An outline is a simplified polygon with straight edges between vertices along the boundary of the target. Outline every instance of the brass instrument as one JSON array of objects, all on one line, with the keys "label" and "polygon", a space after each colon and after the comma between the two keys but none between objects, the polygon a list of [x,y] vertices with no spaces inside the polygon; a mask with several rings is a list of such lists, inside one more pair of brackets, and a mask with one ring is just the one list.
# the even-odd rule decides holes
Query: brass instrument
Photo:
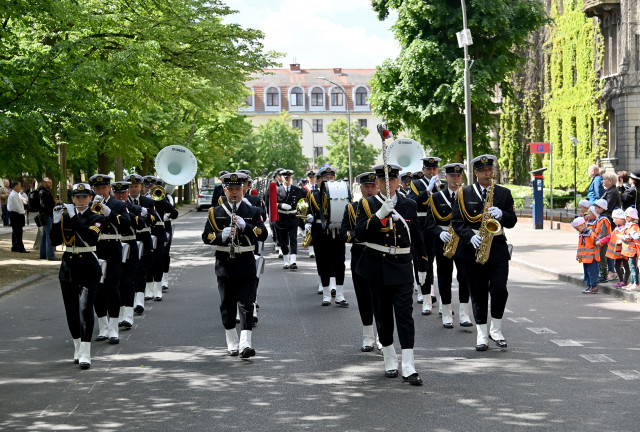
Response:
[{"label": "brass instrument", "polygon": [[476,262],[480,264],[485,264],[489,258],[491,246],[494,235],[498,233],[502,228],[500,222],[494,218],[491,217],[489,213],[489,208],[493,206],[493,198],[495,182],[492,178],[491,184],[487,191],[487,194],[483,211],[480,229],[478,234],[481,238],[481,243],[476,252]]},{"label": "brass instrument", "polygon": [[235,259],[235,246],[234,241],[235,237],[235,233],[237,230],[236,212],[237,210],[236,200],[235,199],[230,203],[232,203],[232,207],[231,222],[232,232],[230,244],[229,249],[229,259]]},{"label": "brass instrument", "polygon": [[[300,199],[296,205],[296,209],[298,214],[296,216],[299,218],[306,219],[309,207],[309,205],[306,199]],[[301,244],[302,248],[307,248],[311,245],[312,239],[311,230],[306,230]]]},{"label": "brass instrument", "polygon": [[104,199],[103,197],[100,201],[93,203],[91,207],[91,211],[98,214],[102,214],[104,209]]},{"label": "brass instrument", "polygon": [[149,191],[151,198],[155,201],[162,201],[166,198],[166,193],[164,188],[160,186],[155,186]]},{"label": "brass instrument", "polygon": [[453,228],[451,223],[447,231],[451,236],[451,240],[445,243],[443,247],[443,255],[448,258],[453,258],[456,252],[458,245],[459,241],[459,237]]}]

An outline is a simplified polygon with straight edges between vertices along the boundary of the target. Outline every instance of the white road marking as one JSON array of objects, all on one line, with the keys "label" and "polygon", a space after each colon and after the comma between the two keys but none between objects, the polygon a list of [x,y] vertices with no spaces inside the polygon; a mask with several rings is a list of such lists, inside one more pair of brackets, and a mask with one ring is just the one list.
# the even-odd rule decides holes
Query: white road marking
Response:
[{"label": "white road marking", "polygon": [[580,347],[584,346],[584,345],[576,341],[572,340],[551,340],[551,342],[561,347],[580,346]]},{"label": "white road marking", "polygon": [[640,379],[640,372],[635,370],[623,370],[617,371],[611,370],[610,372],[626,380],[633,380]]},{"label": "white road marking", "polygon": [[556,332],[548,328],[526,328],[536,334],[556,334]]},{"label": "white road marking", "polygon": [[531,323],[534,322],[525,317],[519,317],[515,318],[509,317],[507,319],[515,323],[522,323],[524,322]]},{"label": "white road marking", "polygon": [[581,354],[580,356],[582,357],[590,362],[596,363],[605,362],[614,362],[616,361],[612,359],[603,354]]}]

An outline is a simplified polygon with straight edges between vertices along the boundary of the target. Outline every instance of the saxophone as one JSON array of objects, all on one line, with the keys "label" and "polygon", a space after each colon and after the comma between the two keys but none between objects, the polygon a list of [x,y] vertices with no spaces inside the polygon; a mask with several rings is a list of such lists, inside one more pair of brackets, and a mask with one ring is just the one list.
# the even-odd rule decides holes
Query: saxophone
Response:
[{"label": "saxophone", "polygon": [[502,227],[499,221],[489,215],[489,208],[493,206],[493,198],[495,182],[492,178],[491,184],[488,190],[483,211],[480,229],[478,233],[482,240],[480,245],[476,251],[476,262],[480,264],[485,264],[489,258],[491,246],[494,235],[500,231]]},{"label": "saxophone", "polygon": [[445,243],[443,247],[443,255],[448,258],[453,258],[456,252],[458,245],[459,241],[459,237],[453,228],[451,223],[447,231],[451,236],[451,240]]}]

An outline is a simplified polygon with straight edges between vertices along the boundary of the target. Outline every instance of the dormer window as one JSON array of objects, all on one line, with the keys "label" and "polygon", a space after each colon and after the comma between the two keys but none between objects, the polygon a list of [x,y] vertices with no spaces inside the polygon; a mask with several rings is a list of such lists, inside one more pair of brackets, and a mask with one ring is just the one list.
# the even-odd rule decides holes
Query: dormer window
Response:
[{"label": "dormer window", "polygon": [[323,106],[324,104],[324,93],[321,88],[315,87],[311,92],[311,106],[316,106],[314,107]]},{"label": "dormer window", "polygon": [[331,105],[334,107],[342,107],[344,104],[344,99],[343,95],[342,90],[336,87],[331,90]]},{"label": "dormer window", "polygon": [[362,87],[360,87],[356,90],[355,95],[355,105],[358,106],[366,106],[367,104],[367,99],[368,93],[366,89]]},{"label": "dormer window", "polygon": [[278,106],[279,106],[279,92],[276,88],[272,87],[267,90],[266,97],[267,106],[273,107]]},{"label": "dormer window", "polygon": [[299,87],[295,87],[291,90],[290,97],[290,106],[293,106],[300,107],[304,105],[304,95],[302,89]]}]

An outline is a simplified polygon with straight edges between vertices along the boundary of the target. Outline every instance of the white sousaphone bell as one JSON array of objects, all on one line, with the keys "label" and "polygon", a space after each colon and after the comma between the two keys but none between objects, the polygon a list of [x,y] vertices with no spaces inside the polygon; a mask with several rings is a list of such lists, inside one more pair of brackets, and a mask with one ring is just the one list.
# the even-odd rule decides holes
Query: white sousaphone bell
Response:
[{"label": "white sousaphone bell", "polygon": [[172,194],[176,187],[190,182],[196,176],[198,164],[195,156],[188,148],[178,145],[170,145],[160,150],[155,159],[155,169],[159,178],[166,182],[165,191],[167,195]]},{"label": "white sousaphone bell", "polygon": [[421,171],[424,162],[420,159],[427,157],[425,151],[421,145],[415,140],[405,138],[397,139],[387,146],[387,156],[388,164],[394,164],[399,166],[402,168],[402,172],[406,171],[413,172]]}]

